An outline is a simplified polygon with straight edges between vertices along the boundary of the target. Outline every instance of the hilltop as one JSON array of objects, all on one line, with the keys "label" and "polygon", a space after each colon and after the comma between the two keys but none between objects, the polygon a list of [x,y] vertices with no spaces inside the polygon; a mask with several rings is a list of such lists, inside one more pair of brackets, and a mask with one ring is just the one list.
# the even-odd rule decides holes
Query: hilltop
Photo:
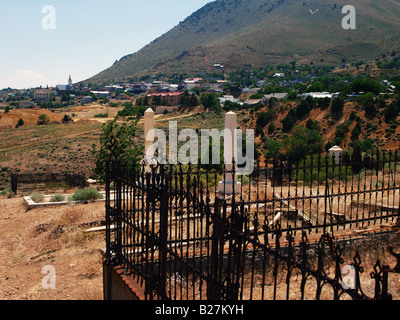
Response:
[{"label": "hilltop", "polygon": [[400,20],[400,2],[393,0],[376,1],[370,0],[352,1],[357,13],[356,30],[344,30],[342,26],[343,14],[341,8],[349,3],[341,0],[313,1],[281,0],[218,0],[208,4],[191,15],[178,25],[137,52],[126,55],[109,68],[86,81],[91,83],[108,82],[118,82],[139,77],[143,75],[170,74],[192,74],[215,71],[214,64],[222,65],[224,72],[239,69],[252,69],[273,64],[286,63],[294,60],[300,63],[316,62],[326,64],[337,64],[343,61],[351,61],[372,59],[381,53],[400,47]]}]

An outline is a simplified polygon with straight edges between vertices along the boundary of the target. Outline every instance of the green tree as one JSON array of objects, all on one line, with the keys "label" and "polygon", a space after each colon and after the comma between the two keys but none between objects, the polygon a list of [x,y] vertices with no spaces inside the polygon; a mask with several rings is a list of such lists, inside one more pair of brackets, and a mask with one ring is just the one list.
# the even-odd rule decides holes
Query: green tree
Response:
[{"label": "green tree", "polygon": [[304,158],[308,154],[317,154],[322,152],[323,148],[323,138],[321,134],[316,130],[311,130],[306,128],[302,126],[298,126],[293,129],[290,137],[287,142],[288,147],[287,152],[287,156],[290,160],[294,161],[298,161]]},{"label": "green tree", "polygon": [[190,106],[192,107],[196,107],[198,104],[198,99],[195,93],[193,92],[190,98]]},{"label": "green tree", "polygon": [[322,92],[326,90],[326,88],[324,84],[320,82],[316,82],[314,83],[307,88],[307,92]]},{"label": "green tree", "polygon": [[97,147],[94,143],[92,147],[92,153],[95,158],[95,164],[94,173],[96,178],[101,181],[105,181],[106,170],[108,165],[112,163],[117,166],[113,169],[121,167],[129,171],[135,170],[139,168],[141,164],[140,162],[143,158],[143,146],[139,146],[136,138],[137,128],[137,123],[139,119],[133,122],[125,122],[122,124],[117,123],[116,120],[107,123],[103,125],[100,140],[100,145]]},{"label": "green tree", "polygon": [[272,121],[268,127],[268,134],[270,134],[271,136],[272,132],[273,134],[276,128],[273,122]]},{"label": "green tree", "polygon": [[47,116],[46,114],[43,114],[39,116],[38,119],[37,124],[40,125],[45,125],[49,123],[50,121],[50,120]]},{"label": "green tree", "polygon": [[18,128],[24,125],[24,123],[23,119],[20,118],[16,126],[16,128]]},{"label": "green tree", "polygon": [[262,127],[260,128],[264,128],[272,119],[273,115],[273,111],[271,110],[267,111],[269,112],[259,112],[257,115],[256,125]]},{"label": "green tree", "polygon": [[200,98],[201,104],[207,109],[214,110],[218,113],[220,113],[222,108],[221,109],[220,101],[215,93],[204,93],[206,94],[202,94]]},{"label": "green tree", "polygon": [[355,127],[353,129],[351,133],[351,140],[354,141],[358,140],[361,133],[361,127],[359,123],[357,123]]},{"label": "green tree", "polygon": [[373,102],[369,102],[365,107],[365,113],[368,118],[371,119],[375,118],[377,111],[374,103]]},{"label": "green tree", "polygon": [[69,123],[69,122],[73,120],[69,117],[69,116],[65,114],[62,120],[62,123],[65,124]]},{"label": "green tree", "polygon": [[352,92],[356,93],[360,93],[362,92],[367,93],[372,92],[370,93],[378,94],[383,91],[383,87],[378,81],[371,79],[364,79],[358,78],[353,81],[349,86],[349,88]]},{"label": "green tree", "polygon": [[331,106],[331,111],[334,118],[339,119],[342,117],[343,113],[344,106],[345,104],[345,99],[341,96],[339,96],[334,99],[333,100]]},{"label": "green tree", "polygon": [[284,144],[282,141],[276,140],[269,140],[264,144],[265,150],[266,148],[265,157],[268,159],[273,159],[280,160],[284,158],[283,147],[284,149]]},{"label": "green tree", "polygon": [[311,110],[311,107],[308,101],[309,100],[301,100],[299,104],[296,109],[296,115],[298,119],[300,119],[309,114]]},{"label": "green tree", "polygon": [[400,110],[400,101],[396,101],[398,102],[393,102],[385,108],[384,112],[385,120],[386,123],[389,123],[396,119],[398,117]]},{"label": "green tree", "polygon": [[283,127],[282,129],[284,133],[287,133],[291,131],[297,121],[296,112],[294,109],[290,109],[290,110],[284,119],[281,121],[283,125]]}]

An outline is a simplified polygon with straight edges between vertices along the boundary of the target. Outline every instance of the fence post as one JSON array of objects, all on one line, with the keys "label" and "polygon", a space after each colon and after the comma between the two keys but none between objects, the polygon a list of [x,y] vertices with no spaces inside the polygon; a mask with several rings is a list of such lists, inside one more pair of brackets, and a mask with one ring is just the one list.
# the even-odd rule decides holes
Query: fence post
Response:
[{"label": "fence post", "polygon": [[165,176],[165,170],[162,165],[160,169],[161,175],[160,180],[161,184],[160,191],[161,191],[160,200],[160,242],[159,246],[160,254],[160,294],[162,301],[167,299],[166,289],[167,267],[167,251],[168,229],[168,203],[169,199],[168,194],[169,194],[168,185],[168,181]]},{"label": "fence post", "polygon": [[111,254],[110,246],[111,236],[111,220],[110,203],[111,199],[110,188],[111,181],[110,172],[110,163],[107,161],[106,163],[105,178],[106,199],[105,203],[106,207],[106,257],[106,262],[108,263],[110,262]]},{"label": "fence post", "polygon": [[388,270],[391,268],[387,265],[383,265],[382,268],[382,284],[381,299],[384,300],[392,300],[392,298],[391,294],[388,293]]},{"label": "fence post", "polygon": [[12,172],[10,176],[11,184],[11,188],[12,192],[16,195],[17,194],[18,184],[18,174],[13,173]]},{"label": "fence post", "polygon": [[219,247],[220,235],[222,231],[223,234],[222,226],[221,215],[220,217],[221,204],[223,200],[216,196],[214,207],[214,213],[212,216],[213,230],[211,242],[210,273],[208,276],[207,287],[207,300],[221,300],[221,285],[218,278],[220,260],[219,259],[220,252]]},{"label": "fence post", "polygon": [[111,260],[111,250],[110,246],[111,238],[111,223],[110,190],[111,179],[110,174],[110,162],[108,161],[106,162],[105,175],[106,201],[105,203],[106,209],[106,218],[105,216],[106,222],[106,245],[105,260],[103,266],[103,270],[104,274],[103,277],[103,281],[104,291],[103,289],[104,300],[111,300],[112,296],[112,291],[111,289],[112,283],[111,279],[112,277],[110,264]]},{"label": "fence post", "polygon": [[115,189],[114,194],[114,201],[115,205],[114,216],[116,228],[115,241],[114,247],[116,260],[117,264],[121,264],[122,262],[122,217],[121,218],[122,212],[122,186],[121,182],[122,174],[124,173],[121,169],[119,165],[116,165],[115,168],[112,168],[113,172],[118,178],[114,180],[114,185]]}]

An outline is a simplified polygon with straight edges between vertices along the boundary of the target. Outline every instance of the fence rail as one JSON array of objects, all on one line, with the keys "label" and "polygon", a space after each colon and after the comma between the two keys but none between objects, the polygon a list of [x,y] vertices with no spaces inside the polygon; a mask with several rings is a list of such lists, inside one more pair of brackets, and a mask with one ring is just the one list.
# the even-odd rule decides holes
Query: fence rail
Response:
[{"label": "fence rail", "polygon": [[54,173],[38,175],[39,174],[32,174],[28,173],[24,174],[12,173],[10,176],[11,187],[11,191],[17,194],[18,190],[23,189],[29,189],[29,186],[36,186],[33,188],[38,189],[37,185],[42,185],[44,186],[48,184],[59,184],[64,183],[70,186],[77,187],[84,187],[87,185],[86,176],[85,174],[79,174],[75,173],[71,174],[67,173],[63,174],[58,174]]},{"label": "fence rail", "polygon": [[107,262],[122,265],[145,287],[147,299],[213,300],[306,298],[311,294],[313,299],[326,298],[326,286],[332,299],[390,299],[387,287],[389,267],[377,261],[372,275],[375,282],[375,291],[368,295],[362,291],[360,277],[362,272],[361,259],[358,252],[351,263],[356,286],[345,290],[341,270],[344,265],[341,248],[337,238],[357,229],[396,223],[399,213],[399,173],[397,153],[379,154],[355,161],[325,157],[311,157],[296,163],[277,161],[266,167],[257,166],[251,176],[239,177],[233,193],[220,192],[219,182],[236,175],[234,165],[232,170],[205,169],[200,166],[156,166],[128,172],[115,163],[108,166],[106,189],[106,226]]}]

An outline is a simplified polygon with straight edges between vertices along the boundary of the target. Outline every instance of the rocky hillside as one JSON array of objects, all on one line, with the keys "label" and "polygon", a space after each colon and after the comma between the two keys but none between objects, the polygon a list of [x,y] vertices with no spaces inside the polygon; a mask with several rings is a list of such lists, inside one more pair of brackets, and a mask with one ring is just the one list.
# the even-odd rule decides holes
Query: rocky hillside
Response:
[{"label": "rocky hillside", "polygon": [[400,46],[400,2],[396,0],[363,0],[353,1],[352,5],[356,8],[356,30],[343,30],[342,21],[346,16],[342,11],[342,6],[350,4],[346,0],[334,0],[319,1],[311,0],[217,0],[206,5],[178,25],[137,52],[123,57],[112,66],[87,81],[92,82],[116,82],[144,75],[163,73],[170,74],[183,73],[212,72],[214,64],[223,64],[226,71],[245,68],[253,69],[262,66],[296,60],[304,63],[311,62],[330,64],[339,63],[345,59],[352,61],[372,58],[379,54]]}]

